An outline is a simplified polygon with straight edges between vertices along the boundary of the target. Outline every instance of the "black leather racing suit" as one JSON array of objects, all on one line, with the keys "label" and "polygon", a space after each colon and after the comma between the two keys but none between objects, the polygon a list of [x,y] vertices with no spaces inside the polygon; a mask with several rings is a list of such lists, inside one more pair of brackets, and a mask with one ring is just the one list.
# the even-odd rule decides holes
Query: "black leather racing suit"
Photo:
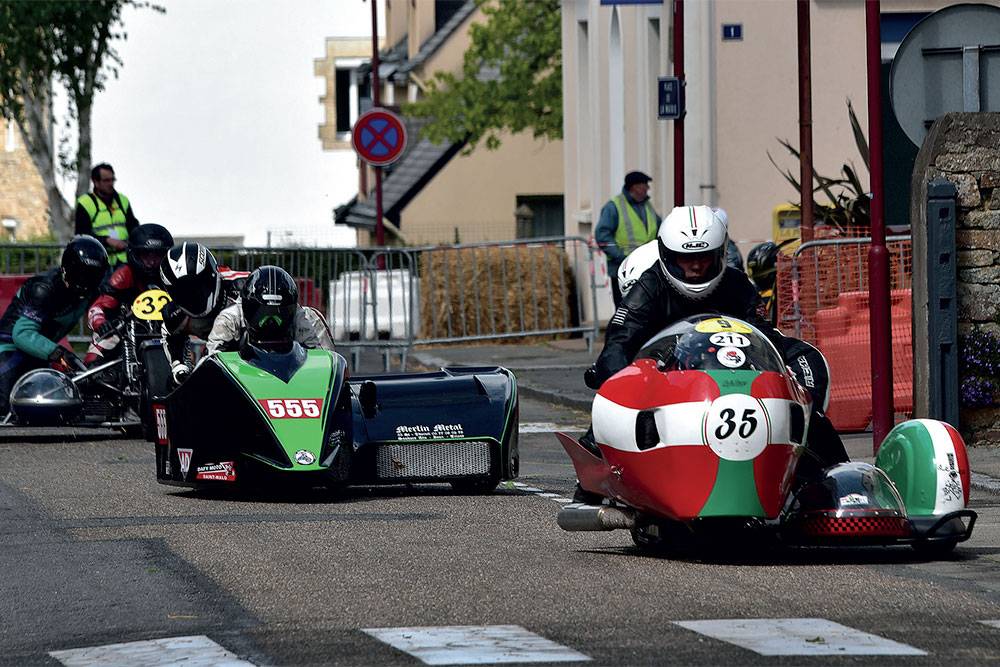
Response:
[{"label": "black leather racing suit", "polygon": [[680,319],[704,313],[715,313],[743,320],[756,327],[767,336],[781,349],[781,336],[770,323],[762,300],[753,285],[742,271],[731,267],[725,269],[722,279],[710,295],[700,300],[687,299],[680,295],[669,283],[658,265],[654,264],[642,274],[626,295],[607,327],[604,347],[595,364],[598,382],[602,383],[629,364],[643,344],[665,327]]},{"label": "black leather racing suit", "polygon": [[813,474],[822,468],[849,459],[841,440],[824,413],[828,383],[828,374],[821,354],[814,347],[783,335],[772,326],[767,310],[758,292],[745,273],[735,268],[727,267],[719,284],[705,299],[695,300],[685,298],[670,285],[657,264],[646,270],[623,298],[622,303],[608,324],[604,347],[595,364],[596,379],[602,383],[629,364],[643,344],[665,327],[680,319],[704,313],[714,313],[740,319],[754,326],[770,339],[785,357],[791,371],[814,397],[806,450],[800,460],[798,474]]}]

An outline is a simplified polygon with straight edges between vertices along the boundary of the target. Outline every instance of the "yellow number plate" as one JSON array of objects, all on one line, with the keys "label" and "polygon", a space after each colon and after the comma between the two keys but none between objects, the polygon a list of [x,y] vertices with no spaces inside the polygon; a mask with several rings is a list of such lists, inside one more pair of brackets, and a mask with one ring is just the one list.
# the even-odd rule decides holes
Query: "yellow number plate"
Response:
[{"label": "yellow number plate", "polygon": [[734,332],[744,334],[748,334],[752,333],[752,329],[747,325],[741,322],[722,318],[711,318],[698,323],[695,328],[699,333],[709,333]]},{"label": "yellow number plate", "polygon": [[132,305],[132,312],[138,318],[144,320],[162,320],[162,316],[161,311],[165,304],[171,300],[169,295],[164,290],[147,290],[138,296],[134,301]]}]

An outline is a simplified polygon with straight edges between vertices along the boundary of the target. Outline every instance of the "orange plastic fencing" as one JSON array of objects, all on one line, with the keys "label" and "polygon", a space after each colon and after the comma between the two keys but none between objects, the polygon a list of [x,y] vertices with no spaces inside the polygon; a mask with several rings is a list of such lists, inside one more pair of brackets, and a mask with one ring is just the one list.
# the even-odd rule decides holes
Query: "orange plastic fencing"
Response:
[{"label": "orange plastic fencing", "polygon": [[[777,284],[778,304],[778,326],[786,335],[793,335],[814,345],[823,352],[831,370],[831,397],[827,413],[837,430],[847,432],[868,430],[872,419],[869,291],[868,268],[869,237],[840,237],[815,240],[798,248],[793,255],[779,256]],[[911,249],[909,237],[889,237],[887,244],[890,260],[890,295],[894,409],[897,422],[912,418],[913,407],[911,285]]]}]

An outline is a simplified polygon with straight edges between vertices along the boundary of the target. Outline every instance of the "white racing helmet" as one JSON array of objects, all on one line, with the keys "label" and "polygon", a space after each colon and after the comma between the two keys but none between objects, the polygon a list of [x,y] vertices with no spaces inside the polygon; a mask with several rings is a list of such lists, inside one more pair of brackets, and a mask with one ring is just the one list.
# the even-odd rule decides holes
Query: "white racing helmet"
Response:
[{"label": "white racing helmet", "polygon": [[658,262],[659,257],[658,242],[654,240],[640,246],[627,255],[625,259],[619,267],[617,274],[619,291],[623,297],[646,270]]},{"label": "white racing helmet", "polygon": [[[682,206],[674,208],[662,222],[657,237],[660,265],[668,281],[676,291],[686,298],[699,301],[710,295],[720,283],[726,267],[728,244],[727,228],[716,212],[707,206]],[[677,263],[678,256],[699,254],[710,253],[710,265],[704,276],[695,279],[686,277],[685,272]]]}]

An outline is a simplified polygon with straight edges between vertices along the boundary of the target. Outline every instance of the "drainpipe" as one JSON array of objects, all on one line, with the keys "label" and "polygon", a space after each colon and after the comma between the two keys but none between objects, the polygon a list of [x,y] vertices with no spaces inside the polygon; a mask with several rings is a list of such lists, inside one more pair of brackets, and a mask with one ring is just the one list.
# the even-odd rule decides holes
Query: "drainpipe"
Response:
[{"label": "drainpipe", "polygon": [[811,53],[810,0],[798,0],[797,5],[798,63],[799,87],[800,161],[800,234],[802,243],[813,241],[813,228],[814,218],[812,185],[813,181],[813,167],[811,99]]},{"label": "drainpipe", "polygon": [[702,38],[699,45],[701,66],[701,97],[704,123],[703,128],[703,139],[701,147],[701,176],[700,191],[701,197],[699,203],[715,207],[718,199],[717,182],[717,138],[715,36],[715,0],[706,0],[698,5],[702,30]]},{"label": "drainpipe", "polygon": [[[674,121],[674,206],[683,206],[685,197],[684,192],[684,120],[683,115],[678,119]],[[683,17],[683,0],[673,0],[673,47],[674,75],[680,79],[680,85],[683,91],[685,86],[684,73],[684,40]]]}]

